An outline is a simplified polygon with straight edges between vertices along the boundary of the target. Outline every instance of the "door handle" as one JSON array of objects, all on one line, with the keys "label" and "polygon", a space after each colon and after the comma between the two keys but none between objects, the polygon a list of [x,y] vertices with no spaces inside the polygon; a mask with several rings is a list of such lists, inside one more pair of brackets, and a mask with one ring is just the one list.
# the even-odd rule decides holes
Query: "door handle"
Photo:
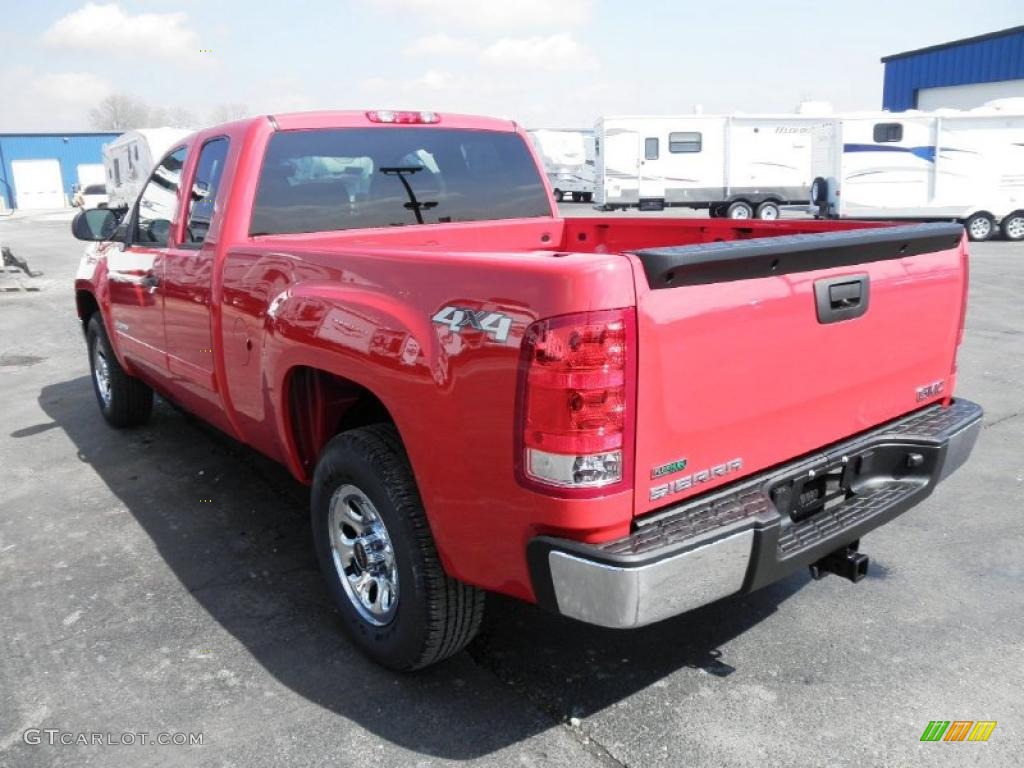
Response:
[{"label": "door handle", "polygon": [[866,273],[818,280],[814,282],[814,289],[818,323],[825,324],[847,320],[862,316],[867,311],[869,302],[869,277]]}]

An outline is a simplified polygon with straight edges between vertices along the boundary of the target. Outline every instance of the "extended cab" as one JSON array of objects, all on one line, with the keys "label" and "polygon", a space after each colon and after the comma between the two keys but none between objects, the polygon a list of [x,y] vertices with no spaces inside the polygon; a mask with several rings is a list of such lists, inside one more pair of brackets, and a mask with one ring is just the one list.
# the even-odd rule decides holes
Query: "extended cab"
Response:
[{"label": "extended cab", "polygon": [[803,566],[859,579],[868,563],[856,546],[861,536],[922,500],[968,456],[981,427],[981,408],[953,395],[967,288],[967,256],[962,228],[954,224],[892,226],[857,222],[558,217],[545,176],[525,133],[512,122],[444,114],[381,111],[295,114],[253,118],[204,130],[182,139],[162,158],[124,220],[107,210],[83,210],[72,225],[77,237],[95,242],[82,261],[75,288],[100,410],[114,427],[140,425],[150,414],[154,390],[289,468],[311,491],[313,533],[319,560],[349,636],[373,658],[396,669],[423,667],[461,649],[479,628],[486,590],[504,593],[596,625],[630,627],[651,623],[734,593],[754,590]]}]

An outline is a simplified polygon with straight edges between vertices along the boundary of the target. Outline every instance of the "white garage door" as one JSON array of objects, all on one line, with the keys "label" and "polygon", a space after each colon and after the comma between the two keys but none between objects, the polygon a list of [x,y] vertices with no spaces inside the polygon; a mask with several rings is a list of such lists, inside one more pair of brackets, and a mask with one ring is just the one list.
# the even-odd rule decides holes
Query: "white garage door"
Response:
[{"label": "white garage door", "polygon": [[1010,80],[1004,81],[920,89],[917,95],[917,108],[923,110],[933,110],[942,108],[969,109],[979,107],[992,100],[1024,96],[1024,80]]},{"label": "white garage door", "polygon": [[104,185],[106,180],[104,168],[103,164],[78,164],[77,169],[78,183],[83,187],[91,185]]},{"label": "white garage door", "polygon": [[43,209],[64,208],[65,198],[59,161],[55,159],[11,161],[17,208],[22,209]]}]

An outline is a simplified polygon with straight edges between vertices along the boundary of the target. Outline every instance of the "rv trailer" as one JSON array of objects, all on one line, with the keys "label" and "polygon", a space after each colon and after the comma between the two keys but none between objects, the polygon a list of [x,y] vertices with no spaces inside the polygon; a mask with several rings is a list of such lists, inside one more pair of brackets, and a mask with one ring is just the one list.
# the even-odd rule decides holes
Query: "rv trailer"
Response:
[{"label": "rv trailer", "polygon": [[535,129],[528,132],[541,158],[555,198],[559,202],[568,197],[576,202],[588,202],[592,199],[594,188],[594,137],[592,132],[586,131]]},{"label": "rv trailer", "polygon": [[108,207],[112,209],[126,210],[134,203],[155,165],[173,146],[180,139],[189,134],[191,130],[172,128],[157,128],[129,131],[103,147],[103,157],[106,175],[106,185],[109,198]]},{"label": "rv trailer", "polygon": [[651,210],[674,206],[709,209],[711,217],[778,219],[781,205],[806,203],[809,199],[812,127],[824,118],[805,114],[712,116],[701,115],[604,117],[597,121],[595,131],[595,206],[607,210],[634,207]]},{"label": "rv trailer", "polygon": [[1002,110],[995,101],[989,106],[967,111],[857,113],[823,121],[816,125],[812,139],[812,204],[820,217],[957,220],[963,223],[971,240],[988,240],[1000,231],[1007,240],[1024,241],[1024,109]]}]

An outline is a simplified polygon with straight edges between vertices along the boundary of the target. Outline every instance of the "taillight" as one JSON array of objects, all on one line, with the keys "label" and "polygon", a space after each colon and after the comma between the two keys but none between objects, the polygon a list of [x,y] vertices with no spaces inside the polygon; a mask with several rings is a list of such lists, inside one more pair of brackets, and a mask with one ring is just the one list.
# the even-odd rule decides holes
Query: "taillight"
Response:
[{"label": "taillight", "polygon": [[525,333],[520,363],[517,417],[516,467],[520,482],[547,492],[568,495],[598,495],[631,486],[632,445],[635,381],[635,333],[633,310],[612,310],[555,317],[533,323]]},{"label": "taillight", "polygon": [[440,122],[440,117],[437,113],[426,111],[408,111],[377,110],[365,112],[367,117],[371,122],[405,124],[432,124]]}]

